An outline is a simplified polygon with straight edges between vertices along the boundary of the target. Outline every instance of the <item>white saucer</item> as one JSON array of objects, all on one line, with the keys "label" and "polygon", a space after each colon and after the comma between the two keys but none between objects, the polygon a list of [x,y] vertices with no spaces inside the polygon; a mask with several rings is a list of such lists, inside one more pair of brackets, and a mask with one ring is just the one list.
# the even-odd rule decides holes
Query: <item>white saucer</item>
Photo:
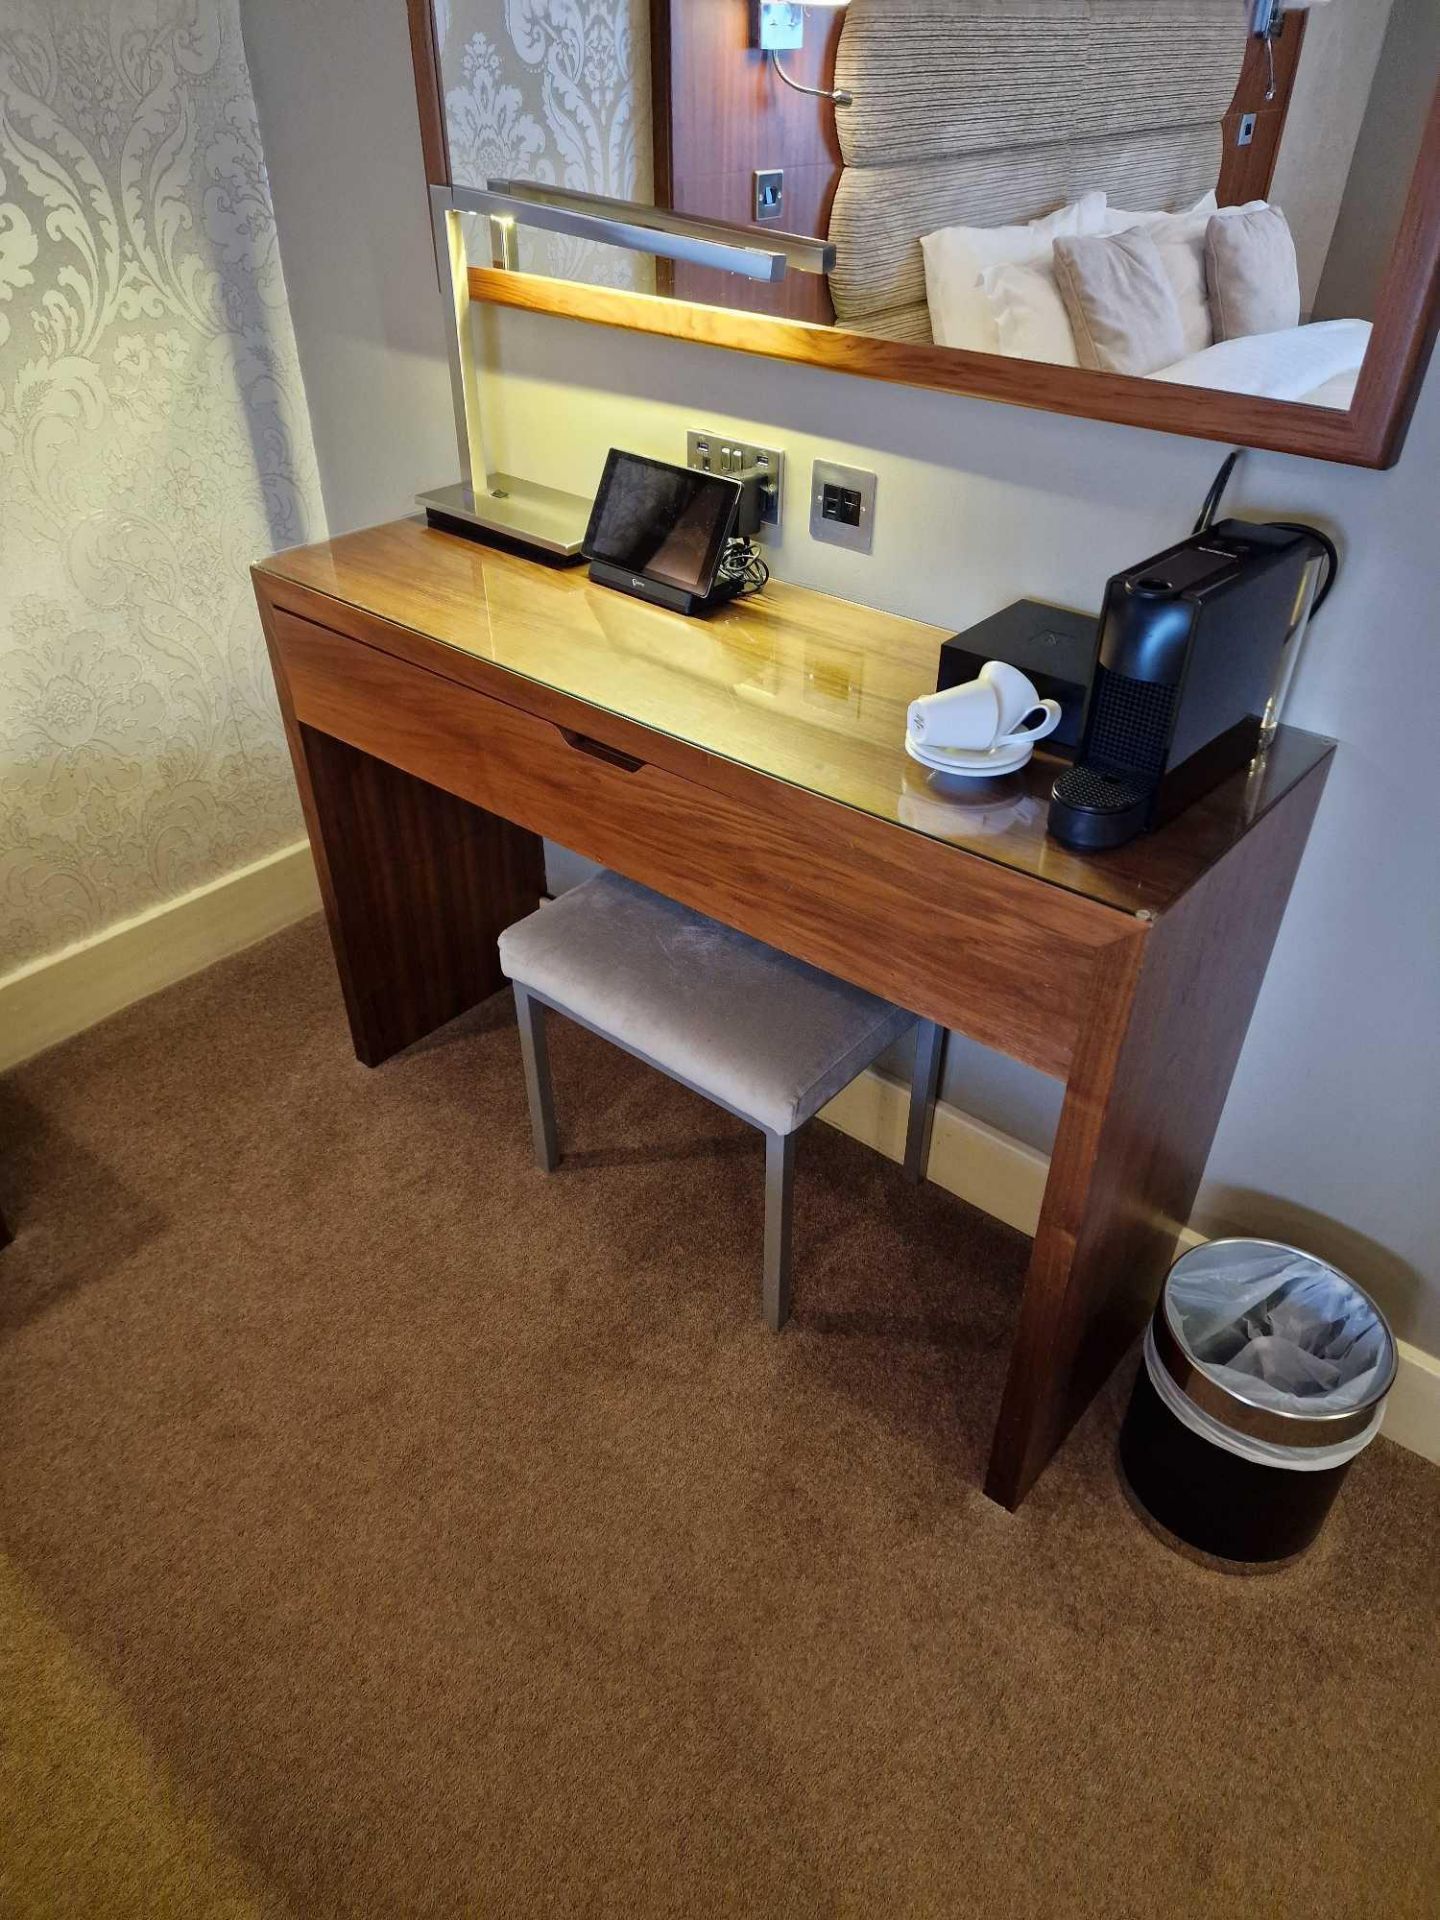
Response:
[{"label": "white saucer", "polygon": [[967,779],[995,778],[1023,768],[1033,756],[1033,744],[1028,742],[1004,748],[994,748],[982,751],[956,748],[919,748],[906,732],[905,749],[912,759],[930,771]]}]

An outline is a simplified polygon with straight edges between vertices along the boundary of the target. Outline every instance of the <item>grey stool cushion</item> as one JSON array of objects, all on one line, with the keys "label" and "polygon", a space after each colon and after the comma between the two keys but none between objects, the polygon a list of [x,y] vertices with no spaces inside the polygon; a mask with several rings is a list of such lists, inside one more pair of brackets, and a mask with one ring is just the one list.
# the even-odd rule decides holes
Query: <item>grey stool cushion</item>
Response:
[{"label": "grey stool cushion", "polygon": [[913,1023],[910,1014],[615,874],[601,873],[503,932],[498,945],[504,974],[760,1127],[785,1135],[797,1129]]}]

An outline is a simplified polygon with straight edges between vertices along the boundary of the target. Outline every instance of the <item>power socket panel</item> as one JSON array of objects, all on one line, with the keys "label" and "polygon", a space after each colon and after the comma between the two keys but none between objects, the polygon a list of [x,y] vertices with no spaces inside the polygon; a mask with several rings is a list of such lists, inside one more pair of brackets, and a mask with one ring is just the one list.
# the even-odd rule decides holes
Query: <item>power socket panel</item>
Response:
[{"label": "power socket panel", "polygon": [[737,474],[755,465],[765,465],[771,477],[765,486],[761,517],[763,528],[778,528],[781,519],[784,459],[783,450],[759,446],[714,430],[690,429],[687,433],[687,465],[692,469],[719,474]]},{"label": "power socket panel", "polygon": [[829,461],[817,460],[813,463],[810,508],[810,532],[813,539],[867,553],[872,550],[877,477],[873,472],[851,468]]}]

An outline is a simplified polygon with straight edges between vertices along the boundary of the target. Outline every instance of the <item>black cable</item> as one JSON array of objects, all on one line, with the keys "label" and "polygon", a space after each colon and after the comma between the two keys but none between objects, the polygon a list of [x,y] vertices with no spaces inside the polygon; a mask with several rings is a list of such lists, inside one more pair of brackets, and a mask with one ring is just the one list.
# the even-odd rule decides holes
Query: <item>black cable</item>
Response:
[{"label": "black cable", "polygon": [[1192,536],[1203,533],[1212,525],[1231,475],[1244,450],[1236,447],[1227,456],[1213,480],[1192,531]]},{"label": "black cable", "polygon": [[740,593],[744,596],[758,592],[767,584],[770,575],[768,566],[752,541],[737,538],[728,542],[719,566],[719,576],[727,582],[740,581]]},{"label": "black cable", "polygon": [[1320,610],[1331,591],[1339,572],[1339,555],[1334,541],[1319,529],[1306,523],[1284,522],[1277,521],[1266,524],[1305,536],[1317,546],[1326,561],[1325,576],[1313,600],[1310,611],[1311,619]]},{"label": "black cable", "polygon": [[[1310,618],[1318,612],[1331,592],[1339,571],[1339,556],[1335,543],[1319,529],[1309,524],[1284,521],[1276,521],[1265,524],[1305,536],[1313,542],[1326,561],[1326,572],[1310,609]],[[1192,532],[1192,537],[1207,531],[1213,523],[1230,477],[1244,450],[1236,447],[1227,456],[1212,482]]]}]

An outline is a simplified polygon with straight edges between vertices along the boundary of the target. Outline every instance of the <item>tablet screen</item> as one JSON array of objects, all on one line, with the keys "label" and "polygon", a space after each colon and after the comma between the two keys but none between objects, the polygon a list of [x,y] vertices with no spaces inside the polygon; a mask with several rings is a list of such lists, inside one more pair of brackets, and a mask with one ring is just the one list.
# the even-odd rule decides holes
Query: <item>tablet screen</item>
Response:
[{"label": "tablet screen", "polygon": [[711,591],[718,562],[735,516],[741,489],[737,481],[611,449],[598,492],[582,549],[587,557],[704,597]]}]

